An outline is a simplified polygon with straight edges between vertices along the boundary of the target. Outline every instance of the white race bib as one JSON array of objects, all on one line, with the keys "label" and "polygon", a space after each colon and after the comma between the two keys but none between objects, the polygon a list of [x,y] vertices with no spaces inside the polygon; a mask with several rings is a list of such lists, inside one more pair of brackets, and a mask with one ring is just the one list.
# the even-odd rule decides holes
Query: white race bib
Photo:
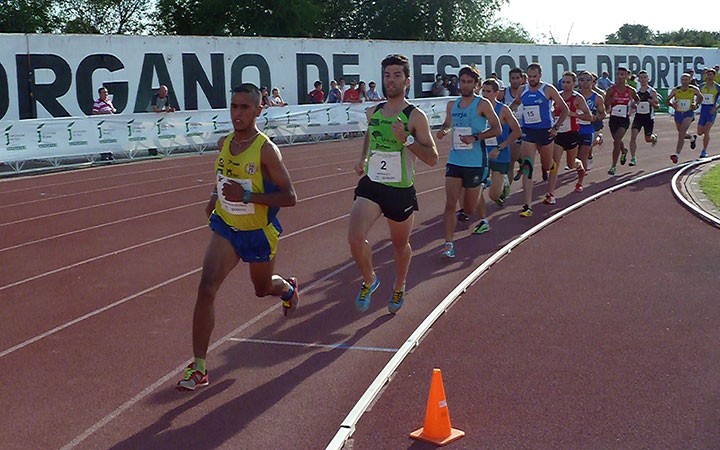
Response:
[{"label": "white race bib", "polygon": [[690,110],[691,104],[691,100],[683,99],[677,101],[677,111],[680,112],[686,112]]},{"label": "white race bib", "polygon": [[715,94],[708,93],[704,93],[706,94],[703,94],[703,100],[702,104],[705,105],[713,105],[715,102]]},{"label": "white race bib", "polygon": [[622,117],[624,118],[628,116],[627,115],[628,108],[626,104],[617,104],[619,105],[614,105],[611,110],[611,116]]},{"label": "white race bib", "polygon": [[557,131],[559,132],[557,133],[565,133],[571,131],[571,121],[570,117],[567,117],[564,121],[559,127]]},{"label": "white race bib", "polygon": [[368,175],[370,179],[376,182],[402,182],[402,165],[401,152],[372,152],[370,156],[368,164]]},{"label": "white race bib", "polygon": [[541,122],[540,107],[539,105],[531,105],[527,106],[523,106],[522,112],[524,124],[535,124]]},{"label": "white race bib", "polygon": [[466,144],[461,141],[460,136],[465,136],[472,135],[472,131],[471,127],[453,127],[453,148],[456,150],[465,150],[473,148],[473,144]]},{"label": "white race bib", "polygon": [[487,148],[488,147],[497,147],[498,145],[497,136],[496,138],[495,136],[490,138],[484,139]]},{"label": "white race bib", "polygon": [[218,173],[217,176],[217,187],[218,197],[220,200],[222,208],[227,212],[234,215],[245,215],[254,214],[254,204],[250,203],[246,204],[241,202],[234,202],[227,200],[224,196],[222,191],[223,185],[227,183],[231,180],[236,182],[242,186],[244,190],[252,192],[252,184],[250,179],[235,179],[226,177]]},{"label": "white race bib", "polygon": [[640,101],[637,105],[637,110],[636,110],[638,114],[646,114],[650,113],[650,103],[647,101]]}]

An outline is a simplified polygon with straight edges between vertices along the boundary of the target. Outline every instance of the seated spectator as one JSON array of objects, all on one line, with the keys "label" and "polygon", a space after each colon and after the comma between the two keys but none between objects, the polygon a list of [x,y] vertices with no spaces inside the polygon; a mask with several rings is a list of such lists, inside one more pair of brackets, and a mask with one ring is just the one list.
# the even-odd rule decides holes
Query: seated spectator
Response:
[{"label": "seated spectator", "polygon": [[449,79],[446,87],[448,92],[446,95],[453,96],[459,96],[460,92],[458,83],[458,79],[457,75],[451,75]]},{"label": "seated spectator", "polygon": [[328,93],[327,99],[327,103],[342,103],[342,92],[339,88],[338,83],[333,79],[330,83],[331,90]]},{"label": "seated spectator", "polygon": [[367,96],[366,84],[364,81],[360,81],[358,85],[358,89],[360,97],[360,101],[362,102],[369,101],[368,94]]},{"label": "seated spectator", "polygon": [[369,84],[369,89],[367,92],[368,100],[378,102],[376,101],[381,101],[385,98],[379,94],[376,90],[376,84],[374,81],[370,81]]},{"label": "seated spectator", "polygon": [[269,93],[267,87],[263,86],[260,88],[261,96],[261,107],[264,108],[268,108],[272,105],[270,105]]},{"label": "seated spectator", "polygon": [[360,97],[360,93],[356,86],[357,84],[356,80],[351,80],[350,85],[350,89],[346,90],[343,96],[343,103],[361,103],[362,101]]},{"label": "seated spectator", "polygon": [[116,113],[116,110],[112,103],[111,99],[109,97],[107,89],[103,86],[98,89],[99,98],[94,102],[92,112],[93,115],[102,114],[112,114]]},{"label": "seated spectator", "polygon": [[436,75],[436,80],[433,84],[431,90],[431,97],[441,97],[447,95],[445,84],[443,77],[440,73]]},{"label": "seated spectator", "polygon": [[312,104],[318,104],[323,103],[325,97],[324,93],[322,89],[322,82],[318,80],[314,84],[314,89],[308,93],[308,102]]},{"label": "seated spectator", "polygon": [[[92,111],[92,115],[98,115],[113,114],[117,112],[109,97],[107,89],[103,86],[98,89],[99,98],[94,102]],[[114,160],[113,153],[109,152],[100,154],[100,160],[107,161]]]},{"label": "seated spectator", "polygon": [[271,92],[271,95],[269,99],[269,103],[271,107],[274,106],[287,106],[287,103],[283,101],[283,100],[279,93],[279,89],[276,87],[274,87]]},{"label": "seated spectator", "polygon": [[172,105],[170,104],[170,100],[168,94],[168,89],[166,85],[161,85],[158,90],[156,94],[152,96],[151,103],[151,110],[158,113],[163,112],[173,112],[177,109]]}]

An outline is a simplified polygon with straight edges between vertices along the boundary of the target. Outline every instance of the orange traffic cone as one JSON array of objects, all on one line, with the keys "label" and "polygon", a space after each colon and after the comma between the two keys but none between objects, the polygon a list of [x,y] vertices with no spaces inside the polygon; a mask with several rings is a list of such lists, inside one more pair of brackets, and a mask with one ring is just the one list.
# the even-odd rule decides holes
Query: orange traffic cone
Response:
[{"label": "orange traffic cone", "polygon": [[464,436],[466,432],[452,428],[440,369],[434,368],[433,372],[430,390],[427,405],[424,426],[410,434],[411,438],[425,441],[433,443],[437,445],[443,446]]}]

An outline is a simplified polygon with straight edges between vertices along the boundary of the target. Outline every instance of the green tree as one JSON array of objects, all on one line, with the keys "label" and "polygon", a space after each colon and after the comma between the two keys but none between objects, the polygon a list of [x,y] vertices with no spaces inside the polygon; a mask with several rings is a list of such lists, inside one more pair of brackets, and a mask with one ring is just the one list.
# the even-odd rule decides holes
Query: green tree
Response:
[{"label": "green tree", "polygon": [[54,13],[53,4],[53,0],[0,0],[0,32],[5,33],[27,33],[50,32],[56,29],[59,23],[59,19]]},{"label": "green tree", "polygon": [[62,30],[67,33],[133,34],[140,34],[148,31],[149,27],[150,13],[154,0],[55,0],[64,13],[65,25]]},{"label": "green tree", "polygon": [[685,46],[702,47],[716,47],[720,48],[720,32],[701,31],[693,30],[686,30],[682,28],[680,30],[666,33],[659,33],[656,40],[656,44],[661,45]]},{"label": "green tree", "polygon": [[607,42],[609,44],[622,44],[635,45],[639,44],[650,45],[654,44],[656,34],[648,27],[644,25],[632,24],[624,24],[614,33],[606,36]]}]

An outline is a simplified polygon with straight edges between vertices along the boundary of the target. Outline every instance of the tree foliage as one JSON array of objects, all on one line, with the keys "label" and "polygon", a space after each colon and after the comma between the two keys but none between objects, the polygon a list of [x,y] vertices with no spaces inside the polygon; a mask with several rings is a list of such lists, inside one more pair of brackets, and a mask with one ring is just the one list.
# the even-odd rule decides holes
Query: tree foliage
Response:
[{"label": "tree foliage", "polygon": [[607,35],[606,39],[608,44],[619,44],[634,45],[638,44],[647,45],[680,46],[707,47],[720,47],[720,32],[701,31],[680,29],[676,31],[662,33],[660,32],[653,32],[648,26],[633,24],[624,24],[614,34]]},{"label": "tree foliage", "polygon": [[62,31],[68,33],[132,34],[144,32],[148,28],[148,24],[152,0],[56,0],[55,2],[63,13],[65,21]]},{"label": "tree foliage", "polygon": [[59,18],[54,14],[54,0],[0,0],[0,32],[5,33],[28,33],[49,32],[54,31],[59,22]]}]

